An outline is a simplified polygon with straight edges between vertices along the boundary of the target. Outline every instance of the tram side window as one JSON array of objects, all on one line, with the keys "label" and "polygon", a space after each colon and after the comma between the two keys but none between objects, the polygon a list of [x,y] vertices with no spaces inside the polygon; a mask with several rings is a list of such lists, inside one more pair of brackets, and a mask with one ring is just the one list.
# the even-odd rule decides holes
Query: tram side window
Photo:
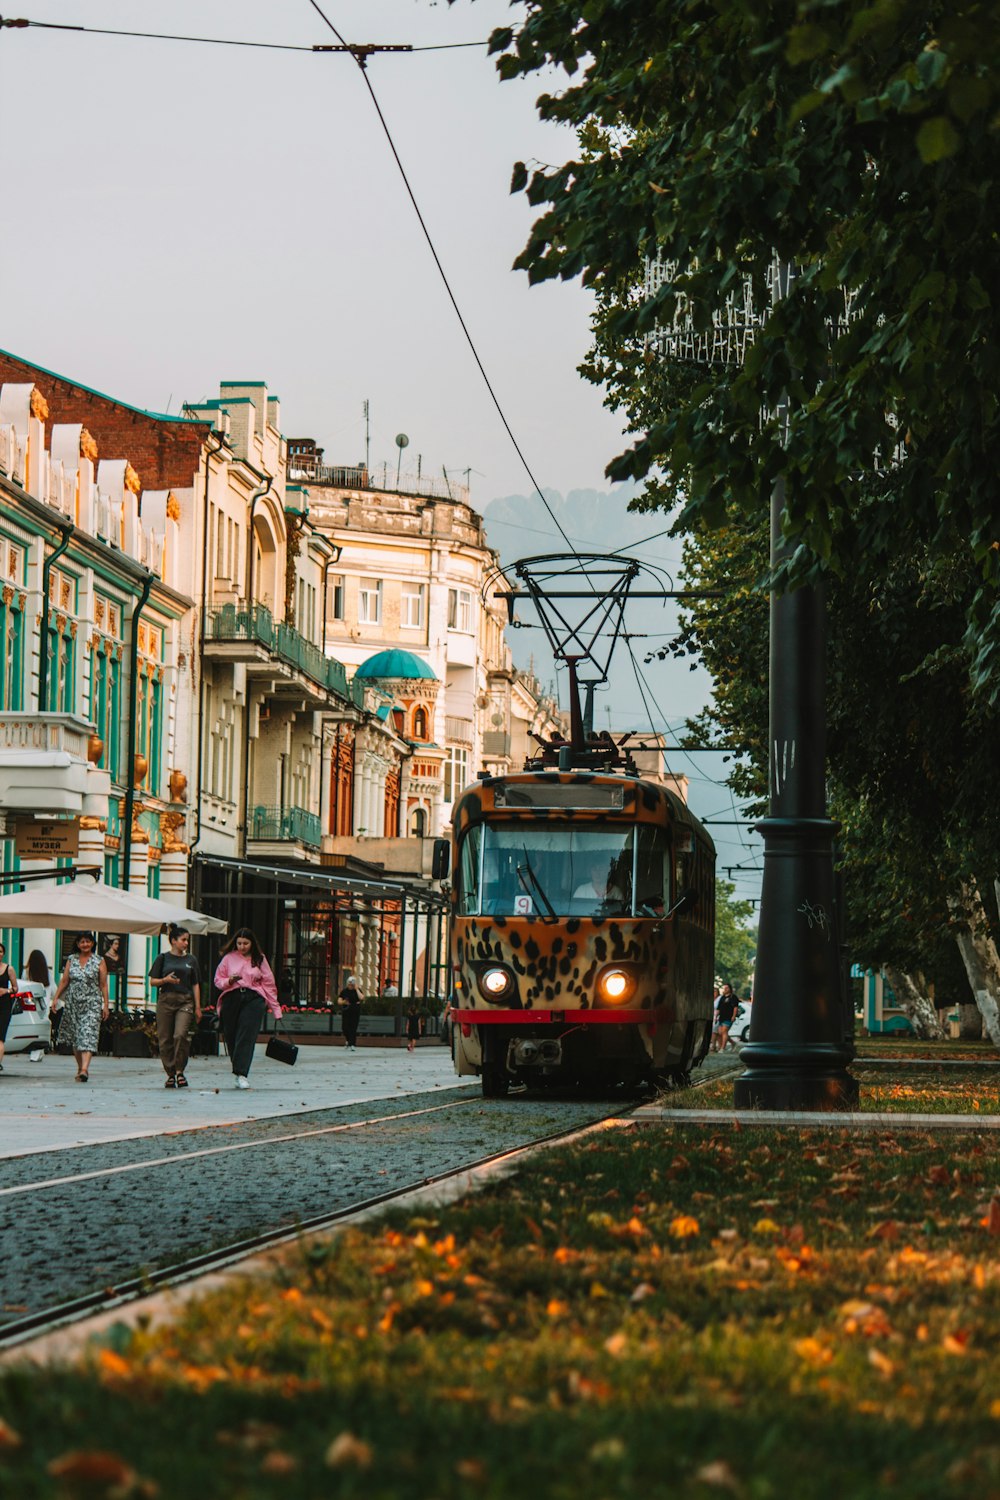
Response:
[{"label": "tram side window", "polygon": [[479,896],[479,878],[483,830],[481,826],[474,826],[466,835],[461,845],[458,873],[458,910],[461,915],[469,915],[480,911]]},{"label": "tram side window", "polygon": [[637,827],[638,841],[636,854],[635,909],[637,915],[658,916],[668,911],[672,903],[670,852],[662,829],[652,825],[642,824]]}]

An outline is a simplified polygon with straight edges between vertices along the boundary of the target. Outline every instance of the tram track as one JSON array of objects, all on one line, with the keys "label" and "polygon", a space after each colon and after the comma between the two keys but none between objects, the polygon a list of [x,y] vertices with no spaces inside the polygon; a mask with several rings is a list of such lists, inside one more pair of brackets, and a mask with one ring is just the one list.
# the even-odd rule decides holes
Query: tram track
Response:
[{"label": "tram track", "polygon": [[[558,1144],[622,1118],[636,1107],[632,1101],[610,1109],[598,1106],[596,1114],[499,1150],[490,1151],[437,1172],[417,1176],[384,1190],[296,1220],[293,1224],[278,1224],[200,1252],[168,1260],[136,1275],[119,1278],[70,1298],[35,1308],[0,1325],[0,1356],[27,1353],[35,1342],[107,1314],[134,1309],[158,1294],[190,1286],[204,1277],[231,1271],[257,1256],[357,1220],[414,1196],[455,1185],[458,1191],[465,1191],[483,1174],[499,1171],[538,1150]],[[483,1103],[475,1095],[469,1099],[342,1122],[259,1141],[239,1142],[26,1183],[0,1190],[0,1199],[25,1194],[78,1188],[121,1173],[198,1165],[235,1151],[270,1148],[413,1121]],[[511,1118],[522,1117],[523,1103]]]}]

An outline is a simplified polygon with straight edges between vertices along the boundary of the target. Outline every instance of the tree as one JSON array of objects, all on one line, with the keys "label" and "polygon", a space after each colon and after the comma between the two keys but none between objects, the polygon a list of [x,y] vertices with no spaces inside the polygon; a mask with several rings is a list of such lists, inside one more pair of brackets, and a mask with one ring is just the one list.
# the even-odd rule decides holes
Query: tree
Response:
[{"label": "tree", "polygon": [[[604,340],[588,371],[609,381],[610,402],[628,404],[629,390],[659,359],[648,339],[684,309],[701,330],[746,281],[758,309],[767,305],[772,252],[798,268],[790,294],[774,308],[740,368],[690,368],[668,359],[657,368],[658,410],[648,413],[633,447],[608,468],[613,478],[663,472],[665,497],[683,502],[680,526],[718,525],[731,505],[749,516],[765,512],[775,477],[787,478],[786,532],[798,545],[777,581],[782,585],[850,573],[859,555],[874,576],[893,563],[902,527],[939,556],[958,546],[974,584],[964,606],[960,638],[976,687],[1000,695],[1000,554],[994,457],[1000,437],[1000,333],[993,285],[998,214],[1000,59],[995,45],[996,5],[963,0],[687,0],[527,0],[524,24],[496,31],[491,41],[503,78],[561,68],[566,86],[539,99],[541,117],[577,126],[582,149],[560,168],[515,169],[513,181],[541,211],[518,263],[533,280],[580,276],[599,293]],[[659,289],[645,296],[639,283],[645,259],[668,266]],[[776,414],[784,391],[792,398],[787,432]]]},{"label": "tree", "polygon": [[738,996],[750,993],[756,948],[756,933],[746,925],[752,919],[753,910],[751,902],[735,900],[735,887],[729,882],[717,880],[716,887],[715,972],[721,981],[730,983]]},{"label": "tree", "polygon": [[[835,806],[844,823],[844,862],[866,877],[852,886],[851,923],[858,942],[925,976],[956,937],[995,1040],[1000,973],[993,873],[999,868],[996,820],[986,798],[1000,689],[1000,539],[996,530],[1000,352],[993,284],[998,211],[1000,61],[995,44],[997,5],[933,0],[688,0],[527,0],[524,25],[494,34],[502,77],[561,67],[566,86],[539,99],[541,116],[577,126],[581,150],[561,168],[515,169],[513,183],[541,211],[518,263],[533,280],[580,275],[598,294],[594,350],[583,369],[626,414],[637,441],[608,467],[613,478],[650,476],[643,507],[681,509],[675,529],[691,538],[694,581],[720,581],[711,549],[718,543],[738,583],[726,603],[688,636],[714,663],[717,702],[711,720],[752,752],[732,774],[744,794],[767,785],[763,589],[822,580],[828,583],[833,627],[830,748]],[[739,367],[686,361],[670,332],[677,317],[704,331],[734,293],[765,309],[773,253],[797,268],[789,295],[773,307]],[[785,535],[794,546],[773,580],[762,548],[770,493],[779,474],[786,479]],[[659,283],[643,284],[647,264],[661,268]],[[783,393],[789,396],[787,425],[777,416]],[[756,638],[738,626],[756,617]]]}]

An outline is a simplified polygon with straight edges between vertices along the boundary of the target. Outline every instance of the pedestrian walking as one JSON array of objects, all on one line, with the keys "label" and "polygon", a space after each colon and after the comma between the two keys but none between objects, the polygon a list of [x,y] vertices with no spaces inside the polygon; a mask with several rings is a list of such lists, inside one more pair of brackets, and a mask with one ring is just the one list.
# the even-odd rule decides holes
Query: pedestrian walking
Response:
[{"label": "pedestrian walking", "polygon": [[192,1023],[197,1024],[201,1018],[201,975],[197,960],[189,953],[190,935],[186,928],[171,925],[168,931],[169,951],[160,953],[154,961],[149,974],[150,985],[157,990],[156,1020],[160,1059],[166,1074],[165,1087],[169,1089],[188,1087],[185,1071],[189,1057],[192,1037]]},{"label": "pedestrian walking", "polygon": [[243,927],[236,932],[222,951],[222,957],[215,974],[215,983],[220,992],[220,1021],[237,1088],[249,1089],[248,1076],[254,1055],[254,1047],[267,1009],[280,1020],[282,1016],[275,978],[255,936],[249,928]]},{"label": "pedestrian walking", "polygon": [[[41,950],[35,949],[29,954],[24,971],[18,983],[19,989],[32,995],[43,1018],[49,1017],[51,1043],[55,1045],[61,1011],[51,1009],[55,987],[52,982],[48,961]],[[29,1059],[34,1062],[40,1061],[44,1055],[44,1048],[40,1047],[29,1051]]]},{"label": "pedestrian walking", "polygon": [[407,1011],[406,1024],[406,1033],[408,1040],[407,1051],[411,1053],[415,1051],[416,1042],[420,1035],[420,1010],[416,1001],[412,1000]]},{"label": "pedestrian walking", "polygon": [[53,1001],[53,1006],[64,997],[63,1011],[59,1030],[60,1042],[72,1048],[77,1066],[76,1080],[81,1083],[89,1083],[89,1067],[93,1052],[97,1051],[101,1021],[107,1019],[110,1011],[107,966],[96,950],[95,935],[90,932],[80,932],[75,938]]},{"label": "pedestrian walking", "polygon": [[739,1007],[739,1002],[729,983],[724,983],[718,1000],[717,1011],[718,1022],[715,1042],[712,1049],[720,1052],[725,1050],[729,1041],[729,1029],[735,1017]]},{"label": "pedestrian walking", "polygon": [[356,1051],[356,1040],[360,1021],[362,997],[357,988],[357,978],[352,975],[347,980],[337,999],[342,1015],[342,1027],[346,1049]]}]

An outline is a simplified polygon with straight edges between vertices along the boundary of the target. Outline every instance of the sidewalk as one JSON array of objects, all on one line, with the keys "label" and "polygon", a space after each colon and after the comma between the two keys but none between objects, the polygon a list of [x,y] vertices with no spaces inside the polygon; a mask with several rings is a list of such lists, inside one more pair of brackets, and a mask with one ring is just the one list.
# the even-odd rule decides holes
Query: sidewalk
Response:
[{"label": "sidewalk", "polygon": [[463,1086],[478,1086],[478,1080],[459,1080],[454,1073],[449,1050],[444,1045],[419,1047],[415,1052],[361,1043],[356,1053],[340,1048],[302,1046],[294,1068],[267,1060],[262,1043],[257,1046],[248,1092],[235,1090],[228,1058],[192,1058],[188,1064],[189,1089],[176,1092],[164,1089],[164,1073],[158,1061],[95,1056],[88,1085],[76,1084],[74,1058],[50,1054],[34,1064],[24,1055],[6,1056],[0,1082],[0,1157],[283,1115]]}]

